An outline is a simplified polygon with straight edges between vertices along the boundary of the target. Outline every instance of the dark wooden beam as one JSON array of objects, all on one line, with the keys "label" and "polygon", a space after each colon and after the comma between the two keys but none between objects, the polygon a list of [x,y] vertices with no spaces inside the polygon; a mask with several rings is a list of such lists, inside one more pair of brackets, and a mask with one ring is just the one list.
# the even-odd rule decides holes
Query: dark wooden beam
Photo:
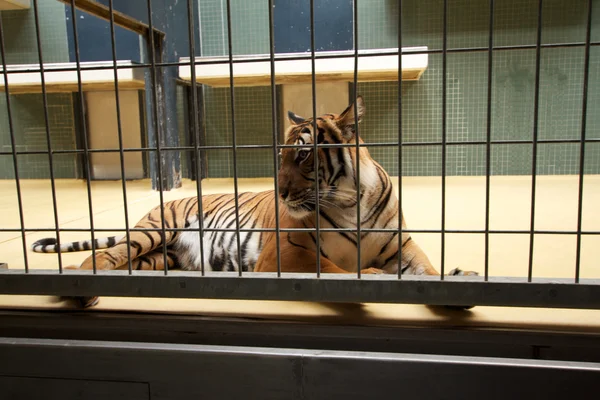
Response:
[{"label": "dark wooden beam", "polygon": [[[93,0],[57,0],[71,6],[74,4],[76,8],[110,22],[110,12],[109,8],[98,2]],[[114,20],[115,24],[129,30],[144,36],[148,37],[150,30],[148,25],[125,14],[113,10]],[[154,36],[164,37],[165,33],[157,29],[153,29]]]}]

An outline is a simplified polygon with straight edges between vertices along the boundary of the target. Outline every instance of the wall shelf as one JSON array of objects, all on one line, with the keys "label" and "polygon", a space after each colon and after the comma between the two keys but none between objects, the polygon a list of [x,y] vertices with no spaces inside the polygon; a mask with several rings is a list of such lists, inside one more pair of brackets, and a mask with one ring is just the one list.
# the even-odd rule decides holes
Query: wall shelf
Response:
[{"label": "wall shelf", "polygon": [[[11,94],[38,93],[42,92],[40,65],[36,64],[7,65],[9,90]],[[76,63],[50,63],[44,64],[44,75],[47,93],[78,92],[78,79],[76,70],[65,71],[62,69],[78,67]],[[82,87],[84,91],[114,91],[114,72],[113,68],[105,69],[89,69],[97,67],[112,67],[113,61],[104,61],[102,62],[81,62],[81,71]],[[144,68],[119,68],[118,73],[119,90],[132,89],[145,89]],[[0,66],[0,91],[5,91],[5,83],[2,69]],[[116,61],[119,67],[124,67],[134,64],[131,60]]]},{"label": "wall shelf", "polygon": [[[358,68],[358,81],[362,82],[383,81],[398,81],[398,56],[390,53],[397,52],[397,48],[390,49],[375,49],[359,51]],[[320,82],[329,81],[353,82],[354,77],[354,51],[336,51],[334,52],[316,52],[315,69],[316,81]],[[271,84],[270,74],[271,70],[270,61],[265,61],[270,55],[254,55],[252,56],[234,56],[234,85],[239,86],[265,86]],[[310,56],[310,53],[288,53],[275,55],[275,77],[276,84],[287,84],[310,83],[312,79],[312,72],[311,60],[296,60],[292,58]],[[229,59],[227,55],[219,57],[197,57],[196,62],[202,63],[195,66],[196,82],[215,87],[228,87],[230,82]],[[427,47],[403,48],[402,65],[402,80],[413,81],[419,80],[428,65],[428,54],[419,52],[427,51]],[[179,68],[179,75],[182,80],[191,82],[191,66],[182,64]],[[190,57],[179,59],[183,63],[190,63]],[[334,58],[322,58],[328,56],[337,56]],[[380,55],[376,53],[386,53],[389,55]]]}]

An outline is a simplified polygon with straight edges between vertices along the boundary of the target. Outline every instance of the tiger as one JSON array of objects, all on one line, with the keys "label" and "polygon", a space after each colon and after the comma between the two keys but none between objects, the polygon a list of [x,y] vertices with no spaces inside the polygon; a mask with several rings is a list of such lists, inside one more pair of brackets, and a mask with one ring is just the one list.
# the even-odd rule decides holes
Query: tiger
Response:
[{"label": "tiger", "polygon": [[[317,251],[321,273],[348,273],[379,274],[440,275],[424,252],[406,230],[406,224],[389,175],[371,156],[366,146],[356,146],[365,142],[357,134],[356,124],[361,122],[365,113],[365,104],[361,95],[357,99],[339,114],[323,114],[315,119],[302,117],[289,110],[287,114],[290,125],[284,133],[284,144],[293,146],[281,148],[277,180],[279,199],[273,191],[239,193],[237,213],[234,194],[214,194],[202,196],[202,227],[210,229],[200,238],[199,197],[190,197],[167,202],[153,209],[134,226],[144,231],[131,231],[129,242],[126,236],[95,239],[94,249],[106,249],[95,254],[95,265],[98,270],[128,269],[130,253],[132,270],[164,270],[166,259],[168,269],[219,271],[277,272],[276,201],[279,202],[279,227],[286,231],[279,233],[280,272],[313,273],[317,271]],[[34,252],[58,252],[58,246],[54,238],[44,238],[31,245]],[[60,244],[61,252],[92,250],[92,244],[90,240]],[[361,213],[360,259],[358,261],[357,206]],[[91,254],[81,265],[68,268],[93,269],[94,258]],[[477,272],[455,268],[446,275],[478,275]],[[313,229],[318,219],[320,228],[345,229],[341,231],[320,231],[318,239]],[[344,144],[353,146],[329,146],[314,148],[314,140],[319,144]],[[240,221],[239,248],[235,231],[236,221]],[[96,297],[84,299],[84,306],[94,305]],[[400,218],[403,230],[400,236],[398,226]],[[297,231],[290,231],[286,228],[305,228]],[[162,250],[165,243],[167,251],[166,258]],[[162,231],[162,213],[166,230]],[[360,180],[356,174],[360,163]],[[318,158],[316,172],[314,156]],[[200,252],[200,239],[204,250]],[[225,228],[229,231],[213,231]],[[372,232],[379,229],[390,231]]]}]

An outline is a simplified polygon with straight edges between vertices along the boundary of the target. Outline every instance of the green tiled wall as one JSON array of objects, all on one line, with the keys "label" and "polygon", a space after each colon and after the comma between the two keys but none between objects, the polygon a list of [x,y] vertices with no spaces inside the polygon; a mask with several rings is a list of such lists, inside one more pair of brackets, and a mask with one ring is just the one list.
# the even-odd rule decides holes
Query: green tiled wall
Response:
[{"label": "green tiled wall", "polygon": [[[271,145],[273,141],[271,110],[271,87],[253,87],[247,88],[241,87],[235,89],[234,95],[235,101],[235,117],[237,145]],[[204,90],[205,102],[205,124],[207,145],[232,145],[232,140],[230,101],[230,88],[225,88]],[[260,177],[273,175],[273,154],[271,149],[238,149],[237,154],[237,169],[239,177]],[[233,159],[232,150],[209,150],[207,153],[209,177],[233,177]]]},{"label": "green tiled wall", "polygon": [[[446,137],[448,141],[446,171],[448,175],[485,175],[486,150],[484,145],[463,145],[454,143],[486,140],[488,69],[487,51],[447,53],[447,78]],[[584,63],[584,49],[580,47],[544,48],[541,52],[538,133],[539,139],[578,139],[581,134]],[[533,139],[535,75],[535,49],[497,50],[493,55],[491,136],[493,140],[529,140]],[[442,55],[431,54],[427,70],[419,82],[403,82],[403,115],[402,130],[404,142],[440,142],[442,137]],[[398,138],[397,99],[398,82],[359,83],[357,92],[365,96],[367,115],[362,126],[363,137],[367,142],[394,142]],[[531,45],[536,44],[538,0],[496,0],[494,12],[494,46]],[[489,1],[453,0],[448,3],[448,31],[447,44],[449,48],[487,47],[489,38]],[[431,49],[441,49],[443,33],[443,0],[403,0],[403,46],[427,46]],[[358,1],[358,36],[360,49],[397,47],[398,27],[398,4],[394,1]],[[585,40],[587,0],[544,0],[542,14],[542,43],[581,42]],[[251,54],[268,52],[268,11],[263,3],[232,0],[233,53]],[[268,88],[236,88],[236,121],[238,128],[238,144],[261,136],[270,144],[270,97]],[[226,55],[227,51],[225,4],[224,0],[200,0],[203,55]],[[577,143],[562,144],[539,144],[537,151],[537,173],[542,174],[578,174],[580,149]],[[215,144],[228,143],[231,137],[228,89],[206,89],[206,120],[208,141]],[[491,173],[500,175],[531,174],[533,153],[531,144],[494,144],[491,151]],[[403,175],[441,175],[441,146],[409,146],[402,148]],[[587,138],[600,137],[600,47],[593,46],[591,52],[588,93]],[[265,157],[240,152],[240,169],[250,176],[270,176],[273,162],[262,162]],[[212,151],[209,155],[209,176],[231,176],[231,154],[227,151]],[[392,174],[398,174],[397,148],[372,148],[371,153]],[[600,144],[590,142],[586,147],[585,173],[600,173]],[[594,0],[592,41],[600,41],[600,2]],[[252,101],[242,100],[245,93]]]},{"label": "green tiled wall", "polygon": [[[581,133],[584,62],[584,48],[549,48],[541,50],[541,58],[538,138],[543,139],[578,139]],[[493,58],[491,140],[532,140],[533,134],[535,79],[535,49],[494,51]],[[447,142],[457,142],[486,140],[488,52],[448,53],[447,64]],[[404,142],[439,142],[442,138],[442,55],[429,55],[429,67],[419,82],[403,82],[403,119],[402,130]],[[363,125],[365,141],[397,141],[397,82],[378,83],[360,83],[357,91],[365,97],[368,115]],[[497,0],[494,12],[494,46],[535,45],[537,21],[537,0]],[[489,2],[449,1],[447,43],[449,48],[487,47],[489,38]],[[403,5],[403,46],[427,46],[431,49],[440,49],[442,45],[443,21],[443,0],[404,0]],[[573,1],[545,0],[543,10],[542,43],[585,41],[587,1]],[[398,5],[394,2],[359,2],[359,48],[397,47]],[[579,167],[579,144],[538,144],[536,171],[540,174],[576,174]],[[530,174],[532,170],[532,144],[497,145],[491,149],[491,173],[501,175]],[[453,145],[447,147],[447,175],[479,175],[485,173],[485,145]],[[410,146],[403,149],[403,175],[440,175],[442,146]],[[591,52],[587,123],[587,138],[599,137],[600,121],[600,54],[595,46]],[[371,152],[391,174],[398,172],[398,157],[396,148],[373,148]],[[599,145],[590,142],[586,147],[585,173],[600,173]],[[594,2],[592,41],[600,37],[600,2]]]},{"label": "green tiled wall", "polygon": [[[243,87],[235,89],[235,116],[237,144],[272,144],[271,99],[271,87]],[[231,0],[232,29],[232,47],[234,55],[249,54],[264,54],[269,52],[268,2],[251,2],[243,0]],[[207,145],[232,145],[230,97],[230,89],[204,87],[205,123]],[[199,7],[201,26],[202,56],[228,55],[226,4],[225,0],[199,0]],[[272,150],[240,149],[237,153],[238,177],[254,177],[273,176],[273,159]],[[231,150],[208,150],[208,177],[233,177],[233,156]]]},{"label": "green tiled wall", "polygon": [[[234,55],[249,54],[262,54],[269,53],[269,36],[268,1],[230,0],[232,21],[231,27],[232,31],[232,47]],[[199,7],[202,51],[202,56],[213,56],[228,55],[226,0],[198,0]]]},{"label": "green tiled wall", "polygon": [[[13,120],[17,150],[22,151],[47,151],[47,146],[42,95],[38,94],[11,95],[11,113]],[[14,11],[1,11],[1,16],[6,48],[6,64],[38,63],[38,56],[33,9]],[[55,1],[44,0],[38,2],[41,37],[44,62],[68,62],[66,27],[64,20],[64,4]],[[47,94],[49,123],[53,149],[76,149],[72,98],[70,94]],[[48,155],[22,155],[17,159],[21,178],[49,178]],[[77,175],[76,155],[55,155],[54,160],[55,178],[73,178]],[[8,114],[5,94],[0,92],[0,145],[3,152],[11,150],[8,122]],[[14,178],[14,173],[12,156],[0,156],[0,178]]]}]

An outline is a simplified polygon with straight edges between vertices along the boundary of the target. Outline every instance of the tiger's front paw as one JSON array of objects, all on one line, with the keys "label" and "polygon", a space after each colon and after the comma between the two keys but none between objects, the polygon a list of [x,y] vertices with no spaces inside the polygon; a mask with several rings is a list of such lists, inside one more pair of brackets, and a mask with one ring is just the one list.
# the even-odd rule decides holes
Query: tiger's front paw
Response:
[{"label": "tiger's front paw", "polygon": [[[478,272],[472,271],[464,271],[459,268],[456,268],[450,271],[449,271],[447,275],[452,276],[479,276]],[[450,309],[461,310],[467,310],[472,308],[475,306],[462,306],[459,305],[455,306],[445,306]]]},{"label": "tiger's front paw", "polygon": [[447,273],[448,276],[479,276],[479,273],[478,273],[474,271],[464,271],[459,268],[456,268]]},{"label": "tiger's front paw", "polygon": [[366,268],[361,270],[361,273],[364,274],[382,274],[385,272],[382,270],[377,268],[369,267],[371,268]]}]

